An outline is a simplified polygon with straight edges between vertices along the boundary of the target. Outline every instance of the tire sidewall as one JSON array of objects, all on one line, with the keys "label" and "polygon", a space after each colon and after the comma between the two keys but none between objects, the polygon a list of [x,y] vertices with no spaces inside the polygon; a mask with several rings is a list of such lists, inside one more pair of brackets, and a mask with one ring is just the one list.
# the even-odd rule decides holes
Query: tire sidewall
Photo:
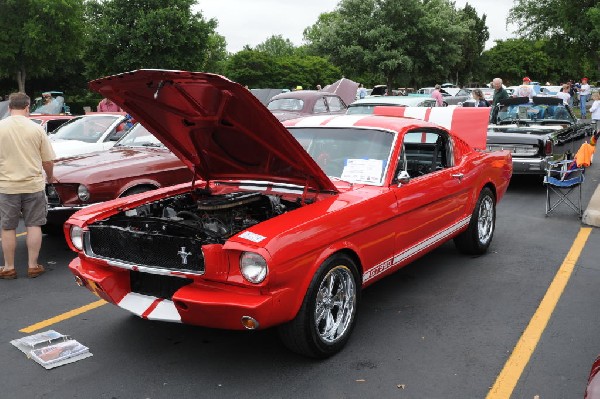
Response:
[{"label": "tire sidewall", "polygon": [[[478,252],[482,253],[485,252],[492,242],[493,236],[495,230],[496,214],[495,200],[494,196],[492,192],[489,188],[485,187],[481,192],[472,215],[472,238],[477,248]],[[490,199],[492,203],[492,230],[488,239],[486,243],[482,242],[479,236],[479,215],[483,202],[486,197]]]},{"label": "tire sidewall", "polygon": [[[343,348],[349,339],[355,325],[360,293],[360,280],[355,262],[349,257],[345,255],[335,255],[326,260],[321,266],[312,281],[307,292],[305,307],[308,328],[309,340],[315,350],[316,357],[327,357],[334,354]],[[323,341],[318,334],[314,316],[316,305],[316,299],[320,285],[327,274],[333,269],[339,266],[343,266],[347,268],[353,277],[356,291],[354,307],[351,320],[343,337],[334,343],[330,344]]]}]

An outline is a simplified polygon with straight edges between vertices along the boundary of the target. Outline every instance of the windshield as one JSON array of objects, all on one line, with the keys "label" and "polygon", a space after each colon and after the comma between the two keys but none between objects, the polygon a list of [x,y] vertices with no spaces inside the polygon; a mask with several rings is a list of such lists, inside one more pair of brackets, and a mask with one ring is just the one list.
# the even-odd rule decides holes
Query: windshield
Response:
[{"label": "windshield", "polygon": [[336,178],[353,183],[363,183],[377,185],[382,184],[389,161],[391,152],[395,137],[394,133],[386,131],[352,128],[290,128],[291,133],[328,176]]},{"label": "windshield", "polygon": [[139,123],[132,127],[129,131],[115,146],[142,147],[164,147],[164,145],[153,135],[144,127]]},{"label": "windshield", "polygon": [[289,111],[302,111],[304,103],[301,99],[284,98],[279,99],[274,99],[268,103],[267,108],[272,111],[274,110]]},{"label": "windshield", "polygon": [[564,105],[527,104],[519,104],[515,105],[502,105],[498,111],[497,123],[508,123],[516,121],[540,121],[538,122],[550,121],[574,123],[574,119],[568,110]]},{"label": "windshield", "polygon": [[95,115],[93,116],[83,116],[79,118],[76,118],[64,124],[51,135],[52,139],[75,140],[91,143],[98,142],[106,132],[120,117],[115,115]]}]

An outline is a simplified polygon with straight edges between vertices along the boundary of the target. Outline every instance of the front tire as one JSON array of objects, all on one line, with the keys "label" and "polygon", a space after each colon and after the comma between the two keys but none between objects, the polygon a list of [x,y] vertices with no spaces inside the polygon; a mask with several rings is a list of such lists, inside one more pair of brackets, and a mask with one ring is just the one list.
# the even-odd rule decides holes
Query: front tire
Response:
[{"label": "front tire", "polygon": [[283,344],[294,352],[307,356],[317,358],[326,358],[340,351],[346,344],[354,327],[359,298],[360,280],[357,267],[354,261],[346,255],[338,254],[327,259],[320,267],[313,278],[310,284],[299,312],[293,320],[279,327],[278,331]]},{"label": "front tire", "polygon": [[472,215],[468,228],[454,239],[455,245],[460,252],[467,254],[480,255],[486,252],[490,246],[495,228],[495,219],[496,215],[495,202],[495,197],[490,188],[485,187],[481,192]]}]

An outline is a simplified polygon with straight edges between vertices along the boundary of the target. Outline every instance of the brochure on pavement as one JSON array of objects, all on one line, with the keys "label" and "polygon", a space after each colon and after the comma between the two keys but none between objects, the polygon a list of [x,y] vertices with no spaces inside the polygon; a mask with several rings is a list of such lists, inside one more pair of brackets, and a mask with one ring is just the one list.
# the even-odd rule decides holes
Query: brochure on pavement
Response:
[{"label": "brochure on pavement", "polygon": [[12,344],[28,356],[47,369],[49,369],[80,360],[92,356],[87,347],[66,335],[57,332],[53,330],[49,330],[44,332],[28,336],[11,341]]}]

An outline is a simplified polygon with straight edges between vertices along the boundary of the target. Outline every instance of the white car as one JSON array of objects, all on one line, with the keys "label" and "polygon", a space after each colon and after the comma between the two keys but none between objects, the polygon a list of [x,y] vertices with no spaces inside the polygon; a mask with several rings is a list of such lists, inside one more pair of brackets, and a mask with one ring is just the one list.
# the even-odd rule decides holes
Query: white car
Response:
[{"label": "white car", "polygon": [[125,113],[96,113],[82,116],[73,119],[64,124],[50,135],[50,139],[57,158],[61,158],[71,156],[83,154],[96,151],[106,150],[112,147],[116,142],[126,132],[122,125],[125,121]]},{"label": "white car", "polygon": [[389,106],[412,107],[436,107],[436,101],[434,98],[423,96],[412,96],[386,96],[372,97],[358,100],[350,104],[345,114],[372,114],[375,107],[378,106]]}]

